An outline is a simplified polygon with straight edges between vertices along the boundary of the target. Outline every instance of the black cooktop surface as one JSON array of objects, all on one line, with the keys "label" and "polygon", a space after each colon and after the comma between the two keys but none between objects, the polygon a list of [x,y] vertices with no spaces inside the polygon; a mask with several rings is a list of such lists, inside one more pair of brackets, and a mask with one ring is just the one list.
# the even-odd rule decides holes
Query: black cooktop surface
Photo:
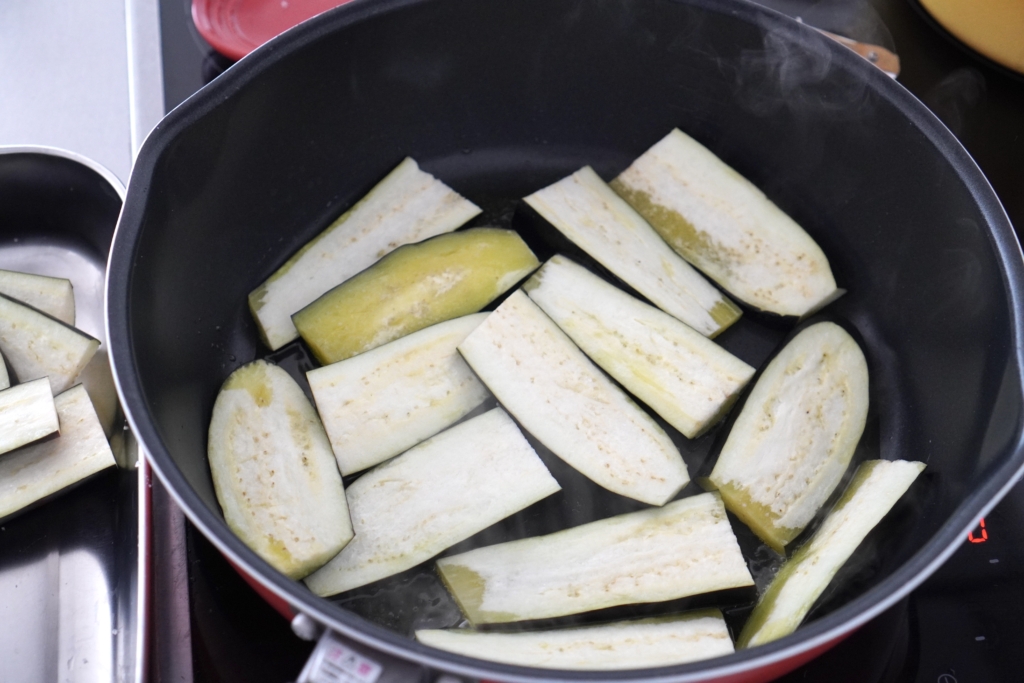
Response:
[{"label": "black cooktop surface", "polygon": [[[919,589],[820,658],[779,680],[789,683],[972,683],[1022,680],[1024,662],[1024,486],[1017,485],[947,563]],[[762,3],[793,14],[801,11],[806,22],[895,50],[901,58],[900,82],[935,112],[967,148],[991,182],[1015,225],[1024,225],[1024,78],[992,65],[952,41],[934,26],[912,0],[766,0]],[[189,525],[185,526],[190,600],[192,674],[196,682],[280,683],[296,679],[313,646],[293,636],[288,622],[258,597],[202,535]],[[168,111],[231,65],[201,40],[190,19],[190,0],[161,0],[165,98]]]}]

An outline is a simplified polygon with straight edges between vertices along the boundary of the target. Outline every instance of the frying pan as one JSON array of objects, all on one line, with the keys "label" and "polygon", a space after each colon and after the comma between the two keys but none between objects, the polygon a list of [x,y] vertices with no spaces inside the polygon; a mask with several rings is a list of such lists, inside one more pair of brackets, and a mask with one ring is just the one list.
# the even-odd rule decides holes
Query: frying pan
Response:
[{"label": "frying pan", "polygon": [[[122,404],[156,471],[193,523],[247,575],[296,610],[374,650],[426,666],[492,680],[760,681],[785,672],[907,595],[951,554],[974,524],[1020,476],[1022,467],[1021,253],[1009,221],[980,171],[947,130],[915,98],[855,54],[770,10],[732,0],[358,0],[309,21],[257,50],[173,112],[154,130],[138,157],[112,248],[107,287],[108,334]],[[490,663],[432,650],[410,639],[412,628],[458,623],[429,563],[379,584],[324,600],[273,570],[229,532],[216,501],[206,460],[206,430],[216,392],[233,368],[265,354],[246,306],[246,294],[407,155],[485,209],[474,223],[520,228],[542,258],[565,245],[524,211],[518,199],[588,163],[609,179],[673,127],[681,127],[750,179],[807,229],[829,257],[838,282],[849,292],[828,310],[859,334],[871,371],[871,414],[855,458],[920,459],[929,465],[908,496],[870,537],[797,633],[769,645],[697,664],[609,673],[547,671]],[[451,552],[577,524],[634,509],[636,504],[590,486],[538,446],[564,491],[454,547]],[[759,366],[791,329],[791,322],[749,313],[718,340],[746,361]],[[691,442],[675,435],[692,473],[703,467],[723,429]],[[271,357],[299,374],[310,363],[299,343]],[[778,564],[754,547],[749,561],[761,584]],[[734,628],[744,617],[739,608],[726,611]],[[633,607],[636,614],[687,605]],[[733,523],[743,545],[752,543],[740,523]]]}]

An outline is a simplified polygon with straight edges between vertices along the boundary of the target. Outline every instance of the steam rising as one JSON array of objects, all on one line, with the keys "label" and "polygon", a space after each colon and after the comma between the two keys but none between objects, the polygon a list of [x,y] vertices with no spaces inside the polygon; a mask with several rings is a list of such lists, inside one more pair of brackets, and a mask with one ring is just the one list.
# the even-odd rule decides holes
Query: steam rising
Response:
[{"label": "steam rising", "polygon": [[740,106],[759,116],[767,116],[786,110],[801,117],[856,118],[863,116],[869,106],[867,87],[863,78],[853,77],[835,64],[834,50],[825,37],[801,36],[796,30],[783,34],[763,27],[763,50],[744,50],[740,56],[736,77],[735,98]]}]

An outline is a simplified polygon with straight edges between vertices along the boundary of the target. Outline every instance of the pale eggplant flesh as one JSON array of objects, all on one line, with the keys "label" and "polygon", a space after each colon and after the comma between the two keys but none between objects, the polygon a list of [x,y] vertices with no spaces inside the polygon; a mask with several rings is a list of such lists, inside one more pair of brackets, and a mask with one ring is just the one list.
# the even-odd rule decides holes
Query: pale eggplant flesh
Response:
[{"label": "pale eggplant flesh", "polygon": [[695,330],[660,310],[631,296],[563,256],[556,254],[523,287],[531,299],[599,366],[689,439],[699,436],[723,416],[754,373],[753,368]]},{"label": "pale eggplant flesh", "polygon": [[0,295],[0,349],[19,381],[24,382],[48,376],[54,396],[59,394],[75,383],[79,375],[97,351],[101,342],[89,335],[19,301]]},{"label": "pale eggplant flesh", "polygon": [[524,198],[527,204],[598,262],[657,306],[707,337],[715,337],[739,319],[741,310],[670,248],[644,218],[619,196],[588,166],[575,173]]},{"label": "pale eggplant flesh", "polygon": [[114,457],[87,392],[80,384],[53,398],[60,426],[60,436],[24,447],[0,457],[0,519],[3,519],[104,469],[115,465]]},{"label": "pale eggplant flesh", "polygon": [[842,327],[830,322],[821,322],[804,328],[772,359],[753,387],[730,431],[708,480],[702,484],[719,490],[728,509],[750,527],[763,540],[779,553],[810,523],[838,485],[851,460],[865,426],[869,399],[868,365],[858,344]]},{"label": "pale eggplant flesh", "polygon": [[60,426],[49,382],[45,377],[21,384],[0,391],[0,455],[58,433]]},{"label": "pale eggplant flesh", "polygon": [[209,430],[208,453],[214,487],[227,524],[243,542],[275,568],[292,578],[301,578],[325,564],[351,540],[353,534],[341,478],[330,445],[316,413],[298,384],[283,369],[260,359],[237,369],[227,378],[216,399]]},{"label": "pale eggplant flesh", "polygon": [[558,617],[627,604],[659,602],[722,590],[752,586],[753,581],[719,496],[712,492],[677,500],[659,508],[650,508],[585,524],[548,535],[517,540],[446,557],[437,561],[438,572],[469,622],[473,625],[522,621]]},{"label": "pale eggplant flesh", "polygon": [[326,364],[340,361],[443,321],[477,312],[539,267],[539,261],[519,235],[511,230],[492,228],[473,228],[398,248],[377,263],[328,292],[293,316],[293,320],[300,334],[320,362]]},{"label": "pale eggplant flesh", "polygon": [[307,377],[317,408],[343,475],[349,475],[385,461],[452,425],[489,399],[490,394],[455,349],[486,317],[487,313],[478,313],[437,324],[348,359],[307,372]]},{"label": "pale eggplant flesh", "polygon": [[485,632],[468,629],[426,629],[416,631],[415,636],[419,642],[442,650],[480,659],[516,665],[553,669],[603,671],[648,668],[686,663],[731,654],[735,650],[725,621],[719,609],[709,609],[674,615],[552,630],[509,632]]},{"label": "pale eggplant flesh", "polygon": [[438,434],[401,455],[364,474],[349,487],[348,496],[356,538],[330,562],[306,579],[306,584],[317,595],[331,595],[362,586],[420,564],[462,540],[560,490],[558,484],[509,416],[498,407]]},{"label": "pale eggplant flesh", "polygon": [[653,505],[662,505],[675,496],[690,479],[680,452],[663,429],[623,391],[604,375],[546,314],[518,289],[458,346],[459,351],[501,404],[535,437],[561,459],[599,485],[611,491]]},{"label": "pale eggplant flesh", "polygon": [[120,405],[106,347],[101,346],[79,375],[78,381],[84,385],[93,403],[101,423],[108,438],[112,437],[118,424],[118,419],[121,414]]},{"label": "pale eggplant flesh", "polygon": [[748,181],[696,140],[675,129],[636,160],[609,185],[644,217],[675,251],[738,299],[755,308],[780,315],[800,317],[820,308],[839,294],[827,257],[807,232]]},{"label": "pale eggplant flesh", "polygon": [[925,468],[924,462],[872,460],[861,464],[840,499],[815,533],[783,566],[773,579],[748,619],[737,641],[737,648],[747,648],[777,640],[796,630],[818,598],[868,534],[895,505]]},{"label": "pale eggplant flesh", "polygon": [[24,303],[70,326],[75,326],[75,306],[74,293],[71,281],[65,278],[59,278],[0,269],[0,294]]},{"label": "pale eggplant flesh", "polygon": [[249,306],[264,342],[272,351],[299,337],[291,316],[331,289],[369,266],[398,247],[452,231],[480,213],[480,209],[428,173],[423,172],[412,158],[406,158],[364,197],[300,250],[249,295]]}]

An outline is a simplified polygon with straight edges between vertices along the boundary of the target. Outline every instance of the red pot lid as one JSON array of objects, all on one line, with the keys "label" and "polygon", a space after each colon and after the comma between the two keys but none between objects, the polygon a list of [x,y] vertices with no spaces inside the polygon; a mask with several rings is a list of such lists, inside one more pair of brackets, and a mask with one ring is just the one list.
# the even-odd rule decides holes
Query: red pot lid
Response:
[{"label": "red pot lid", "polygon": [[314,16],[344,3],[349,0],[192,0],[192,16],[199,33],[215,50],[229,58],[238,60],[267,41],[288,29]]}]

